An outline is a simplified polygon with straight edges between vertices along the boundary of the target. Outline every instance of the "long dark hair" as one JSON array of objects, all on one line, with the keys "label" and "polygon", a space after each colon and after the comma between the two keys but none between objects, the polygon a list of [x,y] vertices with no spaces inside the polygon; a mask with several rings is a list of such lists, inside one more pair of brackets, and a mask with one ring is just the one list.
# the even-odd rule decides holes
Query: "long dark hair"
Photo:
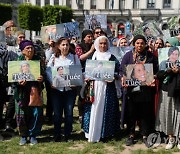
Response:
[{"label": "long dark hair", "polygon": [[74,53],[71,49],[70,44],[70,43],[69,39],[62,37],[60,39],[59,38],[55,44],[55,55],[54,53],[55,57],[59,57],[61,54],[61,50],[57,47],[65,40],[68,42],[69,46],[69,53],[75,54]]}]

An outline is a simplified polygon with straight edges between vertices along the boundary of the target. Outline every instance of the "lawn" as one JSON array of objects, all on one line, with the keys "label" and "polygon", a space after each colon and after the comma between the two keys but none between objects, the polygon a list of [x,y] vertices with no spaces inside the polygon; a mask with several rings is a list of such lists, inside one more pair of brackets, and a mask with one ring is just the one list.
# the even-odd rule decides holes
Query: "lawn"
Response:
[{"label": "lawn", "polygon": [[39,143],[37,145],[31,146],[28,143],[24,146],[19,146],[19,139],[20,139],[17,132],[15,134],[11,139],[9,135],[9,134],[5,132],[3,132],[3,136],[6,137],[4,141],[0,142],[0,154],[119,154],[123,153],[126,154],[130,153],[135,154],[151,154],[155,153],[162,154],[170,154],[176,152],[180,153],[176,147],[172,150],[166,151],[163,147],[159,147],[156,149],[149,149],[144,146],[140,141],[138,143],[131,147],[126,147],[125,145],[125,141],[127,136],[123,135],[123,131],[117,133],[116,138],[112,138],[106,143],[101,142],[97,143],[88,143],[84,136],[84,134],[82,130],[81,131],[81,126],[78,119],[78,115],[77,106],[75,106],[74,111],[74,118],[73,131],[72,135],[73,141],[71,142],[53,142],[53,125],[51,124],[44,123],[41,135],[37,138]]}]

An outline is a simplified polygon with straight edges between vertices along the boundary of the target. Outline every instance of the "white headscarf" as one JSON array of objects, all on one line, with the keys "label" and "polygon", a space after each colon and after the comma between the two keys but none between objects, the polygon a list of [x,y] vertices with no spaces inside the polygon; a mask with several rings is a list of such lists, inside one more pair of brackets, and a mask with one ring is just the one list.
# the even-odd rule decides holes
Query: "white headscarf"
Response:
[{"label": "white headscarf", "polygon": [[[100,36],[95,40],[94,45],[96,50],[93,55],[92,60],[96,60],[94,59],[99,60],[109,60],[111,56],[110,47],[110,43],[107,37],[105,36]],[[103,52],[102,53],[99,49],[99,43],[101,39],[105,39],[104,38],[106,39],[108,44],[108,48],[107,51]]]}]

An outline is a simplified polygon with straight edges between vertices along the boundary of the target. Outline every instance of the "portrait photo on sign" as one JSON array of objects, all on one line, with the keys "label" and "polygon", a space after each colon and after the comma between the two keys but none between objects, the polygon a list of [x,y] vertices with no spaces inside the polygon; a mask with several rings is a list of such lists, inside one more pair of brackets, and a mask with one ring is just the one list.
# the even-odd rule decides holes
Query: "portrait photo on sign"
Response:
[{"label": "portrait photo on sign", "polygon": [[160,70],[164,70],[172,68],[173,65],[175,65],[179,67],[180,65],[180,46],[178,46],[176,47],[162,48],[158,49],[158,56],[159,68]]},{"label": "portrait photo on sign", "polygon": [[153,69],[153,65],[151,64],[144,64],[140,63],[142,64],[130,64],[126,66],[126,84],[129,86],[145,86],[149,83],[151,83],[154,79]]},{"label": "portrait photo on sign", "polygon": [[110,47],[110,50],[113,55],[117,58],[120,63],[121,63],[123,57],[126,53],[132,49],[131,47]]},{"label": "portrait photo on sign", "polygon": [[79,86],[83,85],[82,72],[81,66],[79,65],[71,65],[67,66],[60,66],[55,68],[54,66],[52,69],[52,85],[57,88],[61,87],[74,86]]},{"label": "portrait photo on sign", "polygon": [[32,81],[37,81],[37,80],[40,75],[40,61],[8,61],[8,82],[17,82],[21,80]]},{"label": "portrait photo on sign", "polygon": [[88,60],[86,61],[85,72],[85,78],[87,79],[103,81],[113,81],[114,77],[115,63],[114,61],[110,61],[96,60]]},{"label": "portrait photo on sign", "polygon": [[107,29],[107,15],[85,15],[85,21],[84,25],[85,29],[89,29],[93,30],[97,27],[101,27],[103,29]]},{"label": "portrait photo on sign", "polygon": [[45,26],[41,27],[41,38],[43,43],[48,43],[50,39],[51,40],[52,40],[56,42],[61,36],[60,37],[57,33],[57,29],[56,25],[48,25],[50,26]]}]

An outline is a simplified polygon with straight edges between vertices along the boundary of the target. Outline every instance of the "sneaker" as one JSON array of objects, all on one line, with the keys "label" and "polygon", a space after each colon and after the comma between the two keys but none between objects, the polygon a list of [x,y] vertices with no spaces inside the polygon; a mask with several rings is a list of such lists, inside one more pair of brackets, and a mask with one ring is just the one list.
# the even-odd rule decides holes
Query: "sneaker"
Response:
[{"label": "sneaker", "polygon": [[4,139],[4,138],[1,134],[0,136],[0,141],[3,141]]},{"label": "sneaker", "polygon": [[130,146],[134,144],[134,138],[133,137],[129,137],[126,142],[126,146]]},{"label": "sneaker", "polygon": [[150,148],[150,144],[148,143],[147,138],[143,138],[143,140],[142,140],[146,147],[149,148]]},{"label": "sneaker", "polygon": [[54,135],[54,142],[61,142],[61,136],[60,135],[56,135],[55,137]]},{"label": "sneaker", "polygon": [[175,144],[175,139],[173,138],[169,138],[169,141],[165,148],[167,150],[168,150],[173,148]]},{"label": "sneaker", "polygon": [[34,145],[38,143],[36,137],[30,137],[30,145]]},{"label": "sneaker", "polygon": [[180,149],[180,143],[178,143],[177,146],[178,149]]},{"label": "sneaker", "polygon": [[27,138],[25,137],[21,137],[19,144],[21,146],[25,145],[27,142]]}]

